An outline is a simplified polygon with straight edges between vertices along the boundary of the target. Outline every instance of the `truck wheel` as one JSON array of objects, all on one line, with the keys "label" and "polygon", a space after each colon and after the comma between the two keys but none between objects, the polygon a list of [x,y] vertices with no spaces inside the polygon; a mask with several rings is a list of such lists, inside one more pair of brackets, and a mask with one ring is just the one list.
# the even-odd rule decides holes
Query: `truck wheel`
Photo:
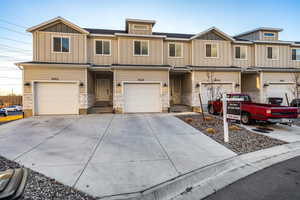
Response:
[{"label": "truck wheel", "polygon": [[251,124],[252,120],[251,122],[250,114],[248,113],[242,113],[241,118],[241,120],[242,124],[246,124],[247,125]]},{"label": "truck wheel", "polygon": [[210,114],[214,115],[215,113],[213,106],[209,106],[208,110],[209,114]]}]

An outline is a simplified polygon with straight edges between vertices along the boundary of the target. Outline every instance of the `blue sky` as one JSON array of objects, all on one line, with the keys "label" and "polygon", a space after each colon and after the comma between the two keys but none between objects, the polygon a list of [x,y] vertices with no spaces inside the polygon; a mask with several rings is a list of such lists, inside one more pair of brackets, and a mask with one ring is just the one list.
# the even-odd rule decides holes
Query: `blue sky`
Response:
[{"label": "blue sky", "polygon": [[[90,1],[76,0],[71,1],[53,0],[49,1],[43,0],[1,0],[0,13],[0,94],[14,89],[16,93],[21,93],[21,72],[15,69],[13,63],[23,60],[31,60],[31,35],[25,32],[25,27],[29,27],[58,16],[61,16],[82,27],[97,28],[124,29],[125,25],[125,18],[133,18],[152,19],[157,21],[153,31],[184,33],[198,33],[212,26],[216,26],[227,34],[232,35],[262,26],[283,28],[284,30],[280,35],[280,39],[285,40],[293,40],[300,41],[300,28],[299,24],[300,14],[300,1],[294,0],[259,0],[206,0],[170,0],[162,1],[155,0],[151,1],[101,0],[88,0]],[[13,41],[9,39],[18,40]]]}]

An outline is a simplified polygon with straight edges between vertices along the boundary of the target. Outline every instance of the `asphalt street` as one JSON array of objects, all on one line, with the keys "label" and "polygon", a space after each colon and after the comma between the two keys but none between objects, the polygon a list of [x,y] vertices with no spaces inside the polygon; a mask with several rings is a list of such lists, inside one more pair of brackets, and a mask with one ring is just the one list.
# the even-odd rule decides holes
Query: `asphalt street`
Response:
[{"label": "asphalt street", "polygon": [[297,157],[286,161],[272,166],[249,176],[236,182],[208,197],[204,200],[300,200],[300,157]]}]

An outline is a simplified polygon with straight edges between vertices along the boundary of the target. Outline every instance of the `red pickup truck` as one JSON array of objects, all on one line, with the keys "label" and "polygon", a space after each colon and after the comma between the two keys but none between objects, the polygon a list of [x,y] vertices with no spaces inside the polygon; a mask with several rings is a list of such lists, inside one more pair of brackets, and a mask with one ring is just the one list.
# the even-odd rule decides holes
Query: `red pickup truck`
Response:
[{"label": "red pickup truck", "polygon": [[[246,94],[227,94],[227,98],[242,98],[241,105],[241,122],[244,124],[250,124],[256,121],[264,121],[272,123],[290,123],[297,120],[298,114],[298,108],[294,107],[283,106],[270,104],[266,104],[256,103],[252,102],[250,96]],[[208,112],[211,114],[219,114],[222,110],[222,99],[216,99],[218,100],[208,102]]]}]

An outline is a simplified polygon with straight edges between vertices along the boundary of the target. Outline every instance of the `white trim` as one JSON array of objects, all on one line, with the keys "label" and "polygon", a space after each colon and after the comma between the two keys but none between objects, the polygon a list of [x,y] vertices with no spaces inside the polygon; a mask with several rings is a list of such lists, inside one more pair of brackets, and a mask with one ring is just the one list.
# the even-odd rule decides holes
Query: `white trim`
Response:
[{"label": "white trim", "polygon": [[[133,56],[149,56],[150,54],[150,49],[149,40],[133,40]],[[142,42],[147,42],[147,46],[148,50],[147,48],[147,54],[140,54],[140,55],[135,54],[135,44],[134,46],[135,41],[140,41],[141,43],[141,53],[142,53]]]},{"label": "white trim", "polygon": [[[94,39],[93,46],[94,52],[94,56],[112,56],[112,55],[111,40],[101,39]],[[102,54],[97,54],[96,51],[96,41],[102,41]],[[103,43],[104,45],[103,41],[108,41],[109,43],[109,52],[110,50],[109,54],[103,54],[104,47]]]},{"label": "white trim", "polygon": [[[183,48],[183,43],[173,42],[168,42],[168,58],[183,58],[183,51],[184,53]],[[174,44],[175,46],[175,56],[170,56],[170,44]],[[180,45],[181,47],[181,56],[176,56],[176,45]]]},{"label": "white trim", "polygon": [[[234,60],[247,61],[248,59],[248,46],[241,45],[232,46],[234,47]],[[240,47],[240,49],[245,48],[246,49],[245,54],[245,58],[236,58],[236,47]]]},{"label": "white trim", "polygon": [[89,34],[89,32],[76,25],[65,19],[61,17],[57,17],[52,19],[51,19],[35,26],[31,27],[26,30],[28,32],[32,32],[48,24],[50,24],[56,21],[61,21],[61,22],[66,24],[66,25],[70,26],[76,30],[83,33],[88,34]]},{"label": "white trim", "polygon": [[78,85],[78,99],[76,107],[77,105],[77,112],[79,113],[77,113],[79,116],[80,102],[80,81],[74,81],[76,80],[72,81],[56,80],[32,80],[31,82],[32,88],[31,86],[32,96],[32,115],[35,116],[36,116],[36,111],[35,106],[36,108],[35,101],[35,97],[36,99],[35,92],[35,84],[38,83],[73,83]]},{"label": "white trim", "polygon": [[94,37],[117,37],[115,35],[111,34],[99,34],[91,33],[93,34],[89,34],[89,36]]},{"label": "white trim", "polygon": [[[66,53],[70,54],[71,52],[71,36],[68,36],[55,34],[53,35],[51,35],[51,53],[55,53],[56,55],[56,53],[60,54],[62,53]],[[68,38],[69,42],[69,51],[67,52],[63,52],[62,49],[62,38]],[[57,52],[59,51],[54,51],[54,38],[61,38],[61,51]]]},{"label": "white trim", "polygon": [[[292,59],[292,52],[295,48],[295,50],[300,50],[300,47],[293,47],[289,49],[291,50],[290,53],[290,60],[293,62],[300,62],[300,58],[298,61],[297,59],[295,60]],[[297,58],[297,53],[296,56]]]},{"label": "white trim", "polygon": [[[132,24],[133,28],[132,26],[133,30],[143,31],[145,31],[149,30],[149,25],[143,24]],[[146,28],[137,28],[134,26],[139,26],[144,27]]]},{"label": "white trim", "polygon": [[154,20],[146,20],[140,19],[126,18],[125,21],[128,22],[133,22],[148,23],[154,24],[157,22]]},{"label": "white trim", "polygon": [[190,41],[190,38],[177,38],[173,37],[175,38],[171,37],[167,37],[166,39],[165,37],[165,40],[178,41]]},{"label": "white trim", "polygon": [[135,37],[142,37],[157,38],[166,38],[166,35],[152,35],[138,34],[134,34],[120,33],[115,33],[116,36],[120,36]]},{"label": "white trim", "polygon": [[[219,59],[220,55],[219,57],[219,44],[218,43],[210,42],[205,42],[204,45],[204,58],[211,59]],[[207,44],[214,45],[218,46],[217,47],[217,56],[215,57],[207,57],[206,54],[206,46]]]},{"label": "white trim", "polygon": [[215,31],[222,35],[228,39],[232,41],[235,41],[235,39],[223,32],[217,28],[216,27],[212,27],[204,31],[199,33],[189,39],[194,39],[207,33],[214,30]]},{"label": "white trim", "polygon": [[[273,60],[274,61],[279,60],[280,54],[280,48],[277,46],[266,46],[266,56],[267,60],[272,61]],[[278,52],[278,58],[273,58],[273,51],[274,53],[273,48],[276,48]],[[272,48],[272,58],[268,58],[268,49],[269,47]]]}]

